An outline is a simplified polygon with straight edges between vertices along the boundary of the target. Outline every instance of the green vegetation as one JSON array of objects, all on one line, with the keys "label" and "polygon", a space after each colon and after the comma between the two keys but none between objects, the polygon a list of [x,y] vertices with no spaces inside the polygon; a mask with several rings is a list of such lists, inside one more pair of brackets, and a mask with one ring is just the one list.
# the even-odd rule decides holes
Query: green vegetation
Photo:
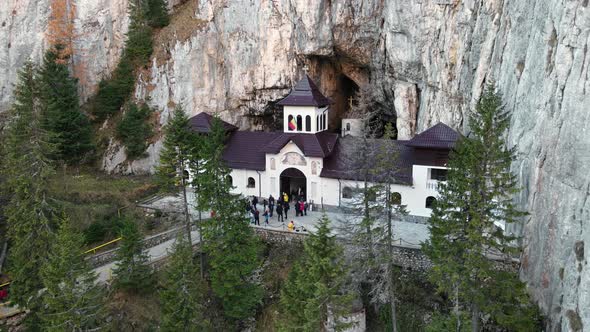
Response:
[{"label": "green vegetation", "polygon": [[152,112],[149,107],[145,104],[138,106],[134,103],[130,103],[127,110],[117,128],[117,136],[122,142],[126,148],[128,158],[137,158],[143,156],[148,145],[146,140],[153,135],[153,130],[152,126],[148,121]]},{"label": "green vegetation", "polygon": [[163,280],[165,287],[160,293],[162,306],[162,331],[202,331],[208,327],[208,323],[205,317],[204,309],[205,285],[203,280],[199,277],[198,270],[198,266],[194,263],[193,256],[192,247],[185,238],[179,237],[176,242],[168,265],[166,268]]},{"label": "green vegetation", "polygon": [[67,61],[57,58],[62,47],[58,45],[46,52],[42,67],[39,74],[43,107],[44,107],[42,124],[44,129],[50,134],[50,141],[54,148],[52,158],[58,160],[62,160],[69,164],[81,163],[93,147],[92,140],[92,130],[89,120],[80,110],[76,79],[71,76]]},{"label": "green vegetation", "polygon": [[40,268],[45,260],[49,251],[52,236],[53,212],[46,198],[46,191],[48,179],[54,172],[53,166],[47,155],[53,151],[47,133],[41,128],[42,116],[41,91],[35,66],[28,62],[19,73],[19,81],[15,90],[15,102],[12,107],[4,138],[4,145],[2,163],[2,174],[5,179],[3,188],[11,197],[4,212],[7,220],[8,237],[11,242],[8,271],[13,282],[11,286],[11,301],[21,306],[31,309],[31,314],[27,317],[33,329],[38,322],[37,311],[40,305],[39,292],[41,288]]},{"label": "green vegetation", "polygon": [[[500,96],[494,92],[494,86],[489,86],[482,97],[470,119],[472,135],[461,140],[450,157],[448,180],[439,187],[440,198],[435,204],[430,221],[431,238],[422,248],[432,261],[434,266],[430,276],[439,289],[453,299],[455,316],[464,310],[471,312],[472,329],[478,332],[482,314],[489,314],[500,326],[519,331],[536,331],[534,312],[523,285],[514,274],[501,271],[486,256],[489,251],[508,256],[517,249],[513,245],[515,238],[499,229],[495,223],[512,224],[525,214],[517,210],[512,200],[512,195],[518,192],[515,176],[509,171],[515,150],[508,149],[502,137],[509,125],[509,117],[502,109]],[[455,319],[457,326],[467,324],[460,319]]]},{"label": "green vegetation", "polygon": [[40,276],[45,289],[42,293],[43,305],[41,311],[43,330],[48,331],[77,331],[88,330],[99,327],[104,323],[104,305],[103,298],[104,294],[101,288],[96,285],[96,276],[84,258],[82,249],[83,239],[72,227],[69,221],[66,217],[62,222],[53,243],[48,257],[41,270]]},{"label": "green vegetation", "polygon": [[346,271],[344,265],[343,251],[333,235],[330,235],[329,221],[325,215],[320,220],[315,234],[310,234],[304,243],[304,253],[300,260],[293,268],[281,292],[281,306],[282,318],[279,324],[280,330],[291,331],[299,330],[306,331],[321,331],[330,329],[326,326],[330,312],[334,317],[334,327],[338,329],[347,325],[340,319],[351,313],[351,296],[343,292],[344,284],[346,280]]},{"label": "green vegetation", "polygon": [[122,238],[117,255],[116,261],[118,262],[116,267],[113,271],[114,279],[113,285],[115,289],[133,293],[148,291],[153,288],[155,280],[152,269],[149,265],[149,258],[144,250],[142,242],[143,238],[136,225],[131,221],[126,221],[121,233]]},{"label": "green vegetation", "polygon": [[225,131],[219,119],[214,117],[211,126],[211,130],[205,141],[201,158],[204,164],[204,174],[202,180],[200,201],[216,212],[214,217],[204,225],[203,232],[204,241],[203,246],[208,256],[210,265],[210,281],[213,292],[222,302],[224,313],[228,319],[238,321],[253,316],[255,309],[261,303],[262,291],[260,286],[249,280],[259,265],[260,242],[249,225],[249,220],[244,214],[243,207],[245,202],[241,199],[230,193],[231,185],[227,180],[230,171],[225,165],[222,159],[222,154],[225,135]]},{"label": "green vegetation", "polygon": [[152,27],[162,27],[168,24],[169,20],[166,8],[166,2],[163,0],[134,0],[130,2],[130,16],[131,20],[128,31],[126,44],[120,62],[111,77],[100,82],[98,91],[93,108],[93,113],[98,120],[103,120],[109,116],[116,114],[129,98],[134,88],[136,71],[139,67],[145,65],[149,59],[153,51],[152,44]]}]

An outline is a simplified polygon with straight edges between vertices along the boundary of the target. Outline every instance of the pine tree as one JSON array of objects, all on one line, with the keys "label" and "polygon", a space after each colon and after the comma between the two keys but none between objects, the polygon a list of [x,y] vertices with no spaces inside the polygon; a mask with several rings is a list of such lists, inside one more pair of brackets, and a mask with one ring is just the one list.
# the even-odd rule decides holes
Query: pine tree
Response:
[{"label": "pine tree", "polygon": [[259,266],[260,243],[256,237],[243,211],[244,201],[240,198],[230,193],[231,185],[227,179],[229,172],[222,159],[223,145],[225,138],[225,131],[219,119],[215,117],[212,122],[210,132],[204,142],[202,157],[203,173],[199,197],[199,206],[206,206],[214,210],[215,214],[208,223],[204,224],[203,233],[205,250],[209,258],[211,287],[214,293],[222,302],[225,316],[233,320],[238,320],[250,317],[261,301],[262,293],[261,288],[250,280],[254,272]]},{"label": "pine tree", "polygon": [[68,219],[64,217],[50,250],[48,259],[42,266],[40,276],[45,289],[42,293],[43,305],[42,314],[43,330],[50,331],[81,331],[97,328],[104,324],[104,316],[103,291],[96,283],[96,275],[86,261],[82,250],[83,242],[83,236],[72,228]]},{"label": "pine tree", "polygon": [[[329,220],[324,214],[317,225],[317,231],[309,235],[304,244],[304,252],[299,262],[296,263],[289,275],[281,292],[280,305],[283,318],[280,323],[279,330],[290,331],[324,331],[336,328],[343,328],[347,325],[341,319],[351,312],[351,297],[347,294],[342,292],[346,276],[343,260],[343,249],[338,245],[334,236],[330,234]],[[334,326],[328,326],[328,320],[331,315],[334,320]]]},{"label": "pine tree", "polygon": [[168,25],[170,20],[168,15],[167,2],[166,0],[148,0],[148,11],[147,16],[149,25],[154,28],[160,28],[164,27]]},{"label": "pine tree", "polygon": [[172,117],[167,124],[164,129],[165,136],[163,144],[163,148],[160,154],[160,165],[157,170],[156,176],[161,187],[164,191],[173,192],[181,191],[183,196],[183,201],[187,239],[191,244],[191,225],[187,194],[188,177],[184,174],[189,166],[191,156],[197,142],[194,138],[195,135],[190,131],[188,118],[181,107],[177,107]]},{"label": "pine tree", "polygon": [[149,259],[147,253],[144,251],[141,234],[137,228],[136,224],[131,221],[126,220],[122,230],[122,237],[121,244],[117,253],[117,265],[114,270],[114,282],[113,284],[116,289],[132,292],[147,291],[151,289],[154,283],[154,277],[152,269],[149,265]]},{"label": "pine tree", "polygon": [[164,288],[160,293],[162,312],[162,331],[200,331],[204,330],[208,327],[208,323],[204,317],[204,310],[203,302],[205,289],[203,280],[198,277],[197,267],[193,260],[193,254],[191,245],[183,238],[178,238],[174,246],[173,251],[165,271]]},{"label": "pine tree", "polygon": [[117,136],[126,147],[127,156],[130,158],[137,158],[143,156],[148,146],[147,140],[153,135],[152,125],[148,121],[149,117],[152,112],[148,106],[144,104],[138,106],[134,103],[130,103],[127,110],[117,128]]},{"label": "pine tree", "polygon": [[52,142],[55,146],[55,159],[62,160],[69,164],[80,162],[93,147],[91,139],[92,130],[88,118],[80,111],[77,87],[77,80],[71,76],[68,65],[59,59],[59,53],[63,46],[58,45],[46,52],[40,75],[42,90],[42,99],[45,109],[43,113],[43,127],[51,136]]},{"label": "pine tree", "polygon": [[[495,268],[494,263],[486,256],[489,252],[508,256],[517,249],[512,245],[515,239],[496,225],[501,224],[507,225],[517,221],[525,214],[517,210],[511,196],[518,192],[515,176],[510,171],[510,165],[514,158],[514,149],[507,148],[503,136],[510,123],[509,116],[501,108],[501,97],[495,93],[493,86],[488,86],[470,119],[470,123],[473,131],[471,137],[461,139],[450,156],[447,182],[439,186],[440,196],[435,205],[430,220],[431,239],[422,246],[424,251],[432,261],[434,265],[431,276],[433,282],[453,299],[455,306],[455,314],[459,315],[461,303],[465,303],[472,316],[471,326],[473,331],[479,331],[480,315],[481,311],[491,314],[498,323],[512,329],[510,321],[505,315],[516,317],[525,325],[532,324],[530,306],[523,302],[526,297],[521,282],[516,278],[510,278],[504,273]],[[501,301],[502,313],[497,311],[497,301]],[[493,294],[501,289],[508,293]],[[462,324],[461,320],[457,319],[457,324]]]},{"label": "pine tree", "polygon": [[9,266],[8,270],[12,281],[11,288],[11,301],[22,307],[30,309],[32,313],[27,317],[32,321],[36,320],[40,302],[38,295],[42,287],[38,272],[49,251],[52,234],[52,208],[48,203],[46,192],[48,179],[54,171],[51,161],[46,157],[52,150],[47,134],[41,127],[42,112],[41,105],[41,94],[35,66],[27,62],[19,74],[19,81],[15,89],[15,101],[11,109],[4,140],[2,172],[5,179],[4,190],[11,196],[5,210],[5,215],[7,219],[8,237],[10,241]]}]

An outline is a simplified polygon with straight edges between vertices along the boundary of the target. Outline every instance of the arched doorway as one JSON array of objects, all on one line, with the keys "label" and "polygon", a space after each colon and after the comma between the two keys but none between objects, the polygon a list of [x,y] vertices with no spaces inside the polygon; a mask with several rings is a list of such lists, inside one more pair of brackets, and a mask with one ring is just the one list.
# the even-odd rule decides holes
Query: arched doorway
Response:
[{"label": "arched doorway", "polygon": [[306,178],[303,172],[295,168],[287,168],[281,173],[280,178],[280,188],[281,194],[286,192],[289,196],[290,201],[291,200],[299,195],[303,197],[306,201],[307,190],[306,185]]}]

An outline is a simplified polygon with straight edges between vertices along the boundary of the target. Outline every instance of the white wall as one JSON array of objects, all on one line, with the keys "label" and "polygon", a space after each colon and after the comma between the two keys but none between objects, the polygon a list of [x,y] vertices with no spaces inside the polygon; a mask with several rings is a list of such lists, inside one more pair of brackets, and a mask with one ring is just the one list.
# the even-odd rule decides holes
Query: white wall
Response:
[{"label": "white wall", "polygon": [[[322,131],[327,130],[328,126],[328,115],[326,121],[326,128],[322,130],[316,130],[317,126],[317,116],[322,114],[328,111],[328,107],[319,108],[312,106],[284,106],[283,118],[284,128],[284,132],[298,133],[309,133],[313,134]],[[300,131],[295,130],[291,131],[288,128],[288,120],[290,114],[296,119],[298,115],[302,115],[302,130]],[[305,117],[309,115],[311,118],[311,131],[306,131],[305,121]]]},{"label": "white wall", "polygon": [[[356,137],[359,137],[363,135],[364,129],[364,124],[362,119],[342,119],[342,123],[341,134],[343,137],[348,135]],[[347,124],[350,124],[350,130],[347,130]]]}]

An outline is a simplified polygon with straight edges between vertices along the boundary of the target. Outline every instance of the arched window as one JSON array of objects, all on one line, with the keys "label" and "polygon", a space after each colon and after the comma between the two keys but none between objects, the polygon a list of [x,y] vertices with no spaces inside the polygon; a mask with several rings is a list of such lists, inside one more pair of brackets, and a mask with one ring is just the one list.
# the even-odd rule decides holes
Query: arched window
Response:
[{"label": "arched window", "polygon": [[250,177],[249,176],[247,184],[247,188],[255,188],[255,182],[254,178]]},{"label": "arched window", "polygon": [[391,195],[391,204],[397,205],[401,205],[402,198],[400,193],[398,192],[393,192]]},{"label": "arched window", "polygon": [[301,115],[297,115],[297,131],[302,131],[302,117]]},{"label": "arched window", "polygon": [[432,208],[435,203],[436,203],[436,198],[434,197],[430,196],[426,198],[425,208]]},{"label": "arched window", "polygon": [[320,118],[318,114],[316,117],[316,131],[320,131]]},{"label": "arched window", "polygon": [[351,124],[350,123],[346,123],[346,130],[349,131],[351,130]]},{"label": "arched window", "polygon": [[324,130],[327,129],[327,116],[325,112],[323,115],[323,128]]},{"label": "arched window", "polygon": [[308,132],[312,131],[311,130],[311,118],[308,114],[305,119],[305,130]]},{"label": "arched window", "polygon": [[343,187],[342,192],[342,198],[347,199],[351,199],[353,195],[353,193],[352,188],[348,187]]},{"label": "arched window", "polygon": [[293,125],[292,126],[293,121],[293,117],[294,116],[290,115],[288,117],[288,122],[287,126],[289,131],[293,131],[295,129]]},{"label": "arched window", "polygon": [[229,175],[227,175],[226,180],[227,184],[230,184],[228,185],[233,186],[233,178]]},{"label": "arched window", "polygon": [[317,175],[317,163],[316,161],[312,161],[311,166],[311,171],[312,175]]}]

